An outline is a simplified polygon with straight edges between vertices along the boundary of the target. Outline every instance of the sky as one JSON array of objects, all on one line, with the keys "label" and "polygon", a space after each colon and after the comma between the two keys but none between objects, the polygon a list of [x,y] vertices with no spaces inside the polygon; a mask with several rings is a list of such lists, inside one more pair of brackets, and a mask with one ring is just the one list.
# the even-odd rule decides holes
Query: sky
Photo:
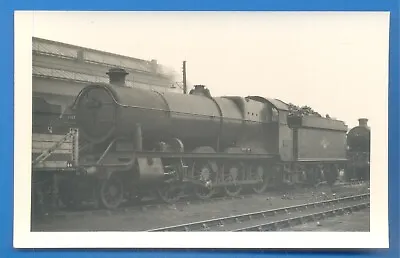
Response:
[{"label": "sky", "polygon": [[299,105],[307,105],[323,115],[327,114],[345,122],[351,127],[357,125],[359,117],[368,117],[371,128],[385,112],[383,105],[387,105],[389,18],[388,13],[299,13],[277,12],[195,13],[191,12],[169,13],[123,12],[119,13],[93,12],[35,12],[33,19],[33,36],[129,56],[147,60],[156,59],[159,63],[170,67],[180,74],[183,60],[187,60],[187,77],[191,84],[203,84],[209,88],[213,96],[230,95],[248,96],[255,95],[271,98],[276,98]]}]

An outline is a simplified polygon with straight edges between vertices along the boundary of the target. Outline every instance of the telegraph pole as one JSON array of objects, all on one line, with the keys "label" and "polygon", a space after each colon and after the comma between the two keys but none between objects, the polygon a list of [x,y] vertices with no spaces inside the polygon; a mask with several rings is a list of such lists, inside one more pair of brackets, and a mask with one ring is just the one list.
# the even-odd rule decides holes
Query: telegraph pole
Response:
[{"label": "telegraph pole", "polygon": [[186,94],[187,94],[187,90],[186,77],[186,61],[183,61],[183,93]]}]

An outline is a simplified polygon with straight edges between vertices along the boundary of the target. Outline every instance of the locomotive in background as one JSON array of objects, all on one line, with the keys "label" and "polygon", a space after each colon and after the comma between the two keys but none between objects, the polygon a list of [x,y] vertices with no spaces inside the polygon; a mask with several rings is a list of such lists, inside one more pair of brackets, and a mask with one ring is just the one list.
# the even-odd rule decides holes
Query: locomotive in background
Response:
[{"label": "locomotive in background", "polygon": [[85,152],[79,152],[79,160],[73,170],[68,170],[58,175],[59,194],[64,204],[73,206],[88,200],[94,200],[98,205],[108,208],[116,208],[126,199],[133,201],[140,200],[145,193],[151,191],[156,192],[161,199],[167,202],[177,201],[184,191],[190,191],[198,198],[205,199],[210,198],[218,192],[231,196],[239,195],[246,186],[257,193],[262,193],[270,187],[286,184],[303,184],[314,185],[322,181],[332,184],[336,181],[341,170],[348,170],[349,166],[348,154],[354,155],[355,148],[347,148],[349,137],[346,133],[348,129],[344,122],[338,120],[316,116],[301,116],[291,113],[287,104],[277,99],[269,99],[259,96],[238,97],[234,96],[212,97],[210,91],[202,85],[197,85],[188,95],[175,93],[164,93],[124,86],[127,73],[122,69],[111,69],[108,74],[110,78],[110,84],[97,83],[89,85],[80,92],[75,101],[74,106],[75,123],[79,129],[79,137],[89,143]]},{"label": "locomotive in background", "polygon": [[368,119],[364,118],[359,118],[359,125],[353,128],[349,131],[347,135],[348,155],[349,162],[346,171],[348,180],[352,179],[352,178],[365,180],[369,180],[370,176],[370,128],[368,125]]}]

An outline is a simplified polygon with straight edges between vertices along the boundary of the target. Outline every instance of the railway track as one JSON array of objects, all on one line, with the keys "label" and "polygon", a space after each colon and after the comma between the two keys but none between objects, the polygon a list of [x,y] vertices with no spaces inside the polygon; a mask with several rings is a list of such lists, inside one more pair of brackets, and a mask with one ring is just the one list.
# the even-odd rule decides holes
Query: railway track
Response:
[{"label": "railway track", "polygon": [[275,209],[256,212],[208,220],[148,230],[150,232],[169,232],[174,231],[178,232],[185,231],[233,231],[237,232],[242,231],[275,231],[326,218],[339,215],[369,207],[369,201],[370,193],[353,196],[303,204]]},{"label": "railway track", "polygon": [[[233,200],[248,199],[257,196],[264,196],[269,197],[271,194],[276,195],[282,194],[278,191],[266,192],[262,194],[250,193],[243,194],[235,197],[231,196],[218,196],[204,200],[191,198],[191,195],[183,196],[180,201],[173,203],[164,203],[157,199],[146,200],[135,204],[126,204],[115,210],[99,209],[95,209],[88,207],[76,210],[63,210],[46,214],[42,219],[46,220],[76,218],[94,215],[109,216],[131,212],[137,211],[138,212],[145,212],[149,210],[160,209],[174,209],[178,207],[183,207],[195,204],[215,203],[216,202]],[[357,181],[351,182],[339,183],[333,187],[338,188],[349,186],[360,186],[366,183],[362,181]],[[341,192],[338,197],[342,196],[346,196],[353,193]],[[291,195],[296,196],[296,190],[288,190],[288,192],[292,191]],[[321,191],[321,186],[317,186],[316,191]]]}]

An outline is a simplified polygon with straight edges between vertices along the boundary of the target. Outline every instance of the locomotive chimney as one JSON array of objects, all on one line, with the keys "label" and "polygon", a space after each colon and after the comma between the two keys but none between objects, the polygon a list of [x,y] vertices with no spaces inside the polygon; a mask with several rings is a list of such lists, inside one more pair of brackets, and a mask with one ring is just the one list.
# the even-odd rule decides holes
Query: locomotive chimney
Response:
[{"label": "locomotive chimney", "polygon": [[109,77],[109,83],[115,85],[122,86],[126,86],[125,81],[126,75],[130,74],[124,69],[120,68],[111,68],[107,74]]},{"label": "locomotive chimney", "polygon": [[359,124],[359,126],[367,127],[368,125],[368,119],[366,118],[360,118],[359,120],[358,118]]}]

